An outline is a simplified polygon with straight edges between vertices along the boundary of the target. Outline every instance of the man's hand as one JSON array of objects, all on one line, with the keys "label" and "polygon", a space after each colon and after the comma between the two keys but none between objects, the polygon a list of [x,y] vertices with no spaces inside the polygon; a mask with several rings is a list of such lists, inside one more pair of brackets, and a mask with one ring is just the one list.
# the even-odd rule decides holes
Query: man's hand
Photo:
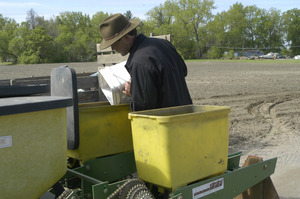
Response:
[{"label": "man's hand", "polygon": [[130,90],[131,80],[129,82],[125,82],[125,84],[122,91],[125,95],[130,96],[131,96]]}]

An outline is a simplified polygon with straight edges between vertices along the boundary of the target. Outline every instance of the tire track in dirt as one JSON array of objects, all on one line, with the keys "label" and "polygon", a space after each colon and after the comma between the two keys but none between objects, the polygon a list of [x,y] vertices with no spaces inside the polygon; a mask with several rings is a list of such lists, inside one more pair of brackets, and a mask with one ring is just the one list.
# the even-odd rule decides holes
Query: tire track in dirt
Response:
[{"label": "tire track in dirt", "polygon": [[287,92],[268,94],[244,94],[240,93],[233,95],[222,95],[212,96],[206,99],[200,98],[193,99],[195,104],[229,106],[231,109],[230,117],[229,142],[229,152],[242,151],[244,155],[242,156],[241,163],[245,160],[248,155],[256,155],[267,159],[275,157],[278,157],[277,167],[289,164],[300,164],[300,153],[299,126],[296,125],[300,123],[295,119],[300,117],[300,93],[296,93],[292,91],[287,91]]},{"label": "tire track in dirt", "polygon": [[[253,103],[248,106],[248,112],[253,115],[258,119],[263,120],[271,125],[268,132],[267,132],[265,137],[261,137],[262,142],[268,143],[264,149],[256,149],[249,152],[249,153],[260,154],[264,157],[271,157],[275,155],[279,155],[278,160],[277,166],[280,167],[284,165],[291,165],[300,163],[300,156],[299,154],[300,150],[299,139],[299,135],[297,135],[297,130],[293,126],[292,122],[281,118],[277,116],[276,106],[277,107],[292,100],[284,95],[283,99],[280,97],[273,102],[265,101],[260,101]],[[276,136],[276,143],[273,141]],[[280,144],[278,144],[278,139],[280,140]]]},{"label": "tire track in dirt", "polygon": [[261,156],[265,159],[268,159],[273,157],[277,157],[277,162],[275,174],[272,177],[276,188],[281,198],[288,199],[293,199],[300,195],[299,184],[300,166],[300,153],[299,112],[299,94],[294,94],[288,98],[282,95],[274,101],[270,102],[266,101],[262,101],[250,104],[248,107],[249,113],[254,115],[257,118],[262,118],[267,122],[269,122],[270,128],[266,137],[262,137],[262,142],[268,143],[262,148],[248,151],[248,153]]}]

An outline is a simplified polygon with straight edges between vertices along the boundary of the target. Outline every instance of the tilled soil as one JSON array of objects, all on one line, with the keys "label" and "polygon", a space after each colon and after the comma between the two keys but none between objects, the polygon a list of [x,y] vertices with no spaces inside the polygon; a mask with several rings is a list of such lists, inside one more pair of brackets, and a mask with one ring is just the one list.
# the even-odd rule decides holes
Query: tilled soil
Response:
[{"label": "tilled soil", "polygon": [[293,199],[300,198],[300,132],[300,64],[273,64],[239,63],[220,63],[208,62],[206,63],[188,63],[189,69],[189,74],[187,78],[187,82],[193,99],[194,104],[218,105],[231,107],[229,137],[229,152],[243,151],[242,163],[248,155],[254,155],[262,157],[266,159],[278,157],[275,174],[271,175],[281,199]]},{"label": "tilled soil", "polygon": [[[295,64],[285,63],[261,63],[213,62],[187,62],[188,70],[187,82],[194,104],[201,105],[213,105],[228,106],[232,109],[229,118],[230,123],[229,136],[229,152],[243,151],[241,165],[248,155],[254,155],[269,159],[274,157],[278,158],[275,174],[271,176],[281,199],[300,199],[300,191],[299,187],[300,181],[300,62]],[[46,76],[50,75],[52,68],[67,64],[40,64],[42,65],[22,66],[0,66],[0,79],[20,78],[34,76]],[[84,72],[88,73],[97,71],[98,65],[95,63],[70,63],[69,66],[74,68],[78,74]]]}]

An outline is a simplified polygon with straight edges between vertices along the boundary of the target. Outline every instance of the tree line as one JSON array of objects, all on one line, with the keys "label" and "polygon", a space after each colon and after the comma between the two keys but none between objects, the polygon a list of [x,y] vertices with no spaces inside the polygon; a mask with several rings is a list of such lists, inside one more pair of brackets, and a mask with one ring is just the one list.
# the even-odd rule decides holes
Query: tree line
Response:
[{"label": "tree line", "polygon": [[[244,6],[240,3],[236,3],[230,6],[229,10],[213,15],[212,12],[215,7],[213,0],[167,0],[163,3],[146,12],[147,19],[143,20],[138,28],[138,32],[149,36],[151,32],[155,35],[171,34],[171,41],[178,51],[185,59],[208,58],[218,58],[222,57],[225,51],[233,52],[251,49],[260,50],[266,52],[280,52],[286,55],[291,56],[300,54],[300,10],[296,8],[283,12],[273,8],[267,9],[261,9],[256,6]],[[102,38],[99,32],[99,24],[111,14],[105,12],[98,12],[92,16],[79,12],[64,12],[48,20],[39,15],[32,9],[28,11],[26,21],[19,24],[13,19],[3,17],[0,12],[0,61],[11,61],[15,63],[30,64],[39,63],[77,62],[96,61],[97,55],[96,44],[101,42]],[[127,11],[124,15],[129,19],[133,18],[131,11]]]}]

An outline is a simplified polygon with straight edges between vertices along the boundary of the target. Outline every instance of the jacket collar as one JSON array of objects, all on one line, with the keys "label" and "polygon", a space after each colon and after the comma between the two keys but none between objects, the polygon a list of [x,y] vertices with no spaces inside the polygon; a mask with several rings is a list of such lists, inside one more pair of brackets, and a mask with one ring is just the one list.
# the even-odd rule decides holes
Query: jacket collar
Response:
[{"label": "jacket collar", "polygon": [[138,47],[142,40],[143,40],[147,37],[145,35],[141,34],[139,34],[136,38],[133,45],[130,50],[129,53],[132,54],[136,51]]}]

